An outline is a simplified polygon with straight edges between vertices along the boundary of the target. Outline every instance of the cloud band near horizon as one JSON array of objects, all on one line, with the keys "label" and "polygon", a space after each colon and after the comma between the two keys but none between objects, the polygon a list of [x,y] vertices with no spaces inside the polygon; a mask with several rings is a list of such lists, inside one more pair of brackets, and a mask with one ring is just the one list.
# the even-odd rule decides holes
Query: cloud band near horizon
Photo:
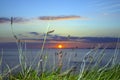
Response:
[{"label": "cloud band near horizon", "polygon": [[69,16],[41,16],[37,19],[42,20],[70,20],[81,19],[82,17],[81,16],[71,15]]},{"label": "cloud band near horizon", "polygon": [[[32,20],[45,20],[43,21],[48,20],[58,20],[56,21],[61,20],[71,20],[84,19],[88,19],[77,15],[70,15],[68,16],[40,16],[35,18],[31,18],[27,19],[22,17],[13,17],[12,20],[13,18],[13,23],[19,23],[24,22],[28,22]],[[7,17],[0,17],[0,24],[5,23],[11,22],[11,18]]]}]

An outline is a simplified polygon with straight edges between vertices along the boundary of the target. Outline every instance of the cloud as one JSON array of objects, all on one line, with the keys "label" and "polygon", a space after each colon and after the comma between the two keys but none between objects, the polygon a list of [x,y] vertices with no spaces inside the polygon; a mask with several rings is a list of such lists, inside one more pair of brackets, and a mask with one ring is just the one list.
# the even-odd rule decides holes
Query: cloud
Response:
[{"label": "cloud", "polygon": [[38,35],[40,34],[36,32],[29,32],[29,34]]},{"label": "cloud", "polygon": [[[22,23],[20,22],[24,23],[22,22],[28,22],[34,20],[77,20],[78,19],[87,20],[88,18],[83,17],[76,15],[69,15],[67,16],[40,16],[35,18],[31,18],[27,19],[22,17],[12,17],[13,21],[13,23]],[[11,18],[9,17],[0,17],[0,23],[6,23],[11,22]]]},{"label": "cloud", "polygon": [[[80,37],[68,35],[69,36],[63,36],[55,34],[48,34],[47,37],[46,41],[49,41],[47,42],[52,41],[64,41],[79,42],[94,43],[111,43],[116,42],[114,43],[118,42],[118,41],[120,38],[112,37]],[[43,41],[43,40],[45,36],[45,34],[44,33],[32,32],[27,32],[27,33],[16,35],[22,40],[26,40],[39,41]]]},{"label": "cloud", "polygon": [[55,35],[51,35],[53,36],[50,36],[53,41],[69,41],[76,42],[87,41],[84,39],[79,38],[81,37],[69,36],[71,35],[65,36]]},{"label": "cloud", "polygon": [[[107,48],[115,48],[116,46],[116,44],[117,42],[119,45],[120,41],[119,42],[117,41],[120,40],[120,38],[110,37],[77,37],[71,36],[69,40],[66,36],[54,35],[48,35],[47,39],[46,40],[46,46],[48,46],[48,44],[51,44],[52,47],[52,45],[54,46],[59,43],[63,43],[65,45],[69,48],[71,45],[71,47],[75,47],[78,46],[80,48],[93,48],[99,44],[101,45],[101,48],[103,48],[107,46]],[[32,44],[27,46],[31,46],[36,48],[36,46],[40,46],[39,47],[41,46],[43,42],[43,38],[39,38],[27,37],[21,38],[18,36],[22,43],[22,41],[25,42]],[[16,40],[11,38],[11,40],[8,38],[1,38],[0,41],[1,42],[5,41],[6,42],[5,40],[9,40],[9,42],[16,42],[14,41]],[[2,48],[3,46],[3,45],[0,45]],[[8,46],[7,45],[4,46],[7,46],[7,47],[9,46],[11,48],[8,44]],[[34,34],[33,32],[32,34]]]},{"label": "cloud", "polygon": [[[21,17],[13,17],[13,23],[17,23],[30,21],[28,20],[30,19],[26,19]],[[5,17],[0,17],[0,23],[6,23],[11,22],[11,18]]]},{"label": "cloud", "polygon": [[0,17],[0,23],[5,23],[10,21],[10,19],[6,17]]},{"label": "cloud", "polygon": [[[120,38],[110,37],[83,37],[79,39],[84,39],[88,42],[93,43],[109,43],[110,41],[110,43],[114,42],[118,42],[118,39],[120,39]],[[120,42],[120,41],[119,41],[119,42]]]},{"label": "cloud", "polygon": [[[92,43],[114,43],[115,41],[115,44],[118,40],[118,38],[110,37],[79,37],[71,36],[69,39],[67,36],[53,35],[48,35],[46,41],[48,42],[52,42],[55,41],[55,42],[59,41],[57,42],[61,41],[74,42],[79,42]],[[27,39],[29,38],[25,38],[22,40],[28,40],[39,41],[43,41],[44,35],[42,35],[41,38],[31,38]],[[40,35],[38,33],[34,32],[32,32],[32,34],[36,35]],[[119,39],[120,39],[120,38],[119,37]],[[119,42],[120,42],[120,41],[119,40]]]},{"label": "cloud", "polygon": [[25,18],[19,17],[13,17],[13,23],[26,22],[30,20]]},{"label": "cloud", "polygon": [[40,20],[70,20],[81,19],[85,19],[83,17],[74,15],[69,15],[71,16],[41,16],[37,18]]},{"label": "cloud", "polygon": [[[47,37],[46,41],[68,41],[77,42],[84,41],[84,39],[80,39],[79,37],[72,37],[68,38],[68,36],[64,36],[56,35],[48,34]],[[31,37],[23,37],[22,40],[26,40],[39,41],[43,41],[43,39],[45,35],[45,34],[34,32],[30,32],[27,34],[30,34],[31,36],[31,34],[35,36]]]}]

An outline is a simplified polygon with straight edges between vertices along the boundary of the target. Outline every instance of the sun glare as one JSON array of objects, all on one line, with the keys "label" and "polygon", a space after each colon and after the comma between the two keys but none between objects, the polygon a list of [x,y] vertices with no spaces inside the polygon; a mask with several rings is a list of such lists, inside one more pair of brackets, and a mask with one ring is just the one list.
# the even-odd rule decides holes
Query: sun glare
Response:
[{"label": "sun glare", "polygon": [[59,43],[58,48],[62,49],[60,48],[62,48],[64,47],[60,44]]}]

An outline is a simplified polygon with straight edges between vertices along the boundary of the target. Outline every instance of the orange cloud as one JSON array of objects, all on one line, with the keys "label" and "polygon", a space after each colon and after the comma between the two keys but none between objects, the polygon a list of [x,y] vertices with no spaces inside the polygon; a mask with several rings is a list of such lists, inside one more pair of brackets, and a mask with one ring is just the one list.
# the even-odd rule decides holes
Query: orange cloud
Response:
[{"label": "orange cloud", "polygon": [[80,16],[71,15],[69,16],[41,16],[37,18],[40,20],[71,20],[82,19],[86,19]]},{"label": "orange cloud", "polygon": [[[76,19],[88,20],[88,18],[83,17],[75,15],[71,15],[67,16],[40,16],[35,18],[31,18],[27,19],[23,17],[12,17],[13,24],[14,23],[22,23],[20,22],[24,23],[22,22],[28,22],[35,19],[40,20],[78,20]],[[5,17],[0,17],[0,25],[2,23],[6,23],[11,22],[11,18]]]}]

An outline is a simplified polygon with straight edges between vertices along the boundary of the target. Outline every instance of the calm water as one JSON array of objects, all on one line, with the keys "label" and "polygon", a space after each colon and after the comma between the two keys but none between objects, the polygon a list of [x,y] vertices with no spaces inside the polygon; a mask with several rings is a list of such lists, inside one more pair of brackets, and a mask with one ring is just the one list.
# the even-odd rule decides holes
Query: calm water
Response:
[{"label": "calm water", "polygon": [[[58,55],[59,51],[62,51],[63,56],[62,58],[63,66],[63,70],[71,67],[72,66],[77,66],[75,67],[80,68],[81,63],[82,64],[84,57],[86,61],[86,65],[90,63],[91,59],[92,60],[94,61],[90,64],[93,65],[95,65],[98,61],[98,60],[102,59],[100,63],[100,66],[103,66],[108,63],[113,56],[114,56],[114,60],[115,64],[119,63],[120,61],[120,51],[115,51],[115,49],[104,49],[106,50],[100,49],[95,50],[91,49],[60,49],[62,50],[56,49],[45,49],[43,53],[43,62],[47,63],[46,64],[42,63],[45,67],[43,68],[46,70],[51,70],[56,68],[58,64]],[[2,55],[2,65],[0,67],[0,72],[2,72],[8,67],[5,65],[9,65],[10,68],[12,68],[16,66],[17,64],[18,66],[20,62],[19,61],[19,56],[20,56],[18,52],[18,50],[14,49],[7,49],[3,50],[3,56],[1,52],[0,55],[1,57]],[[40,60],[40,55],[39,57],[40,51],[39,49],[28,49],[23,51],[23,54],[25,58],[24,63],[25,61],[28,67],[32,64],[32,68],[35,69],[38,64],[38,63]],[[113,61],[112,59],[111,64]],[[84,56],[87,55],[86,57]]]}]

